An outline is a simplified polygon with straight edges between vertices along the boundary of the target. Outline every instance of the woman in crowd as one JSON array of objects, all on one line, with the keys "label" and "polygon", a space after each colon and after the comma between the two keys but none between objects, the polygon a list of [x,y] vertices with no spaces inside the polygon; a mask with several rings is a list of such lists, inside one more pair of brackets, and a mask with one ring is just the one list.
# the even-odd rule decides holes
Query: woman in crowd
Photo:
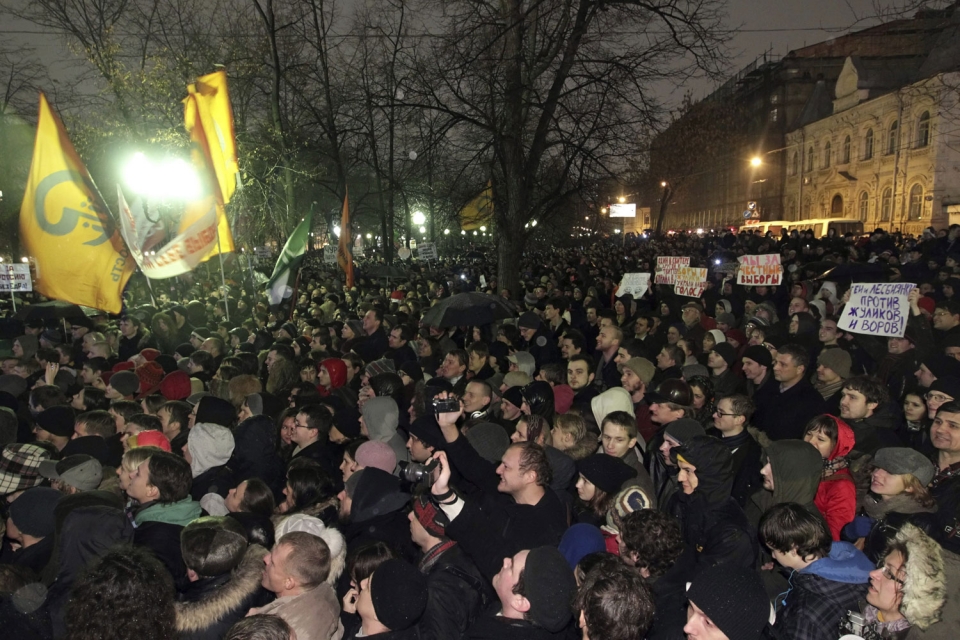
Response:
[{"label": "woman in crowd", "polygon": [[806,425],[804,440],[816,448],[823,459],[824,466],[814,503],[825,518],[834,540],[840,540],[840,532],[845,525],[852,521],[856,513],[856,488],[849,470],[847,457],[854,447],[855,441],[853,430],[841,419],[830,415],[820,415]]}]

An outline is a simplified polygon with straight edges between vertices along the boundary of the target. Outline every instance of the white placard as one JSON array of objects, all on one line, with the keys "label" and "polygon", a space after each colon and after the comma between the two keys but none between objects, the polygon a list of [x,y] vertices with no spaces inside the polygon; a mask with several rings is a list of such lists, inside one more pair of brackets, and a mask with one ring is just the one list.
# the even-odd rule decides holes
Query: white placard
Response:
[{"label": "white placard", "polygon": [[781,284],[783,272],[779,254],[763,254],[761,255],[747,255],[737,258],[740,263],[737,280],[737,284],[751,286],[775,286]]},{"label": "white placard", "polygon": [[908,298],[909,293],[917,285],[909,283],[856,283],[851,285],[849,302],[845,305],[838,326],[841,330],[870,335],[893,337],[903,337],[910,312]]},{"label": "white placard", "polygon": [[418,246],[418,256],[420,260],[429,261],[435,261],[438,259],[438,255],[435,243],[429,242],[421,242]]},{"label": "white placard", "polygon": [[676,295],[681,296],[699,298],[702,294],[706,286],[707,268],[699,268],[686,266],[679,268],[676,275],[675,290]]},{"label": "white placard", "polygon": [[5,292],[28,292],[33,290],[32,285],[32,281],[29,264],[6,264],[0,266],[0,291]]},{"label": "white placard", "polygon": [[326,264],[336,264],[337,260],[338,246],[327,244],[323,249],[323,262]]},{"label": "white placard", "polygon": [[480,275],[479,278],[480,283],[482,287],[486,287],[487,283],[486,279],[484,275]]},{"label": "white placard", "polygon": [[670,285],[675,284],[677,271],[680,267],[689,266],[690,260],[689,256],[678,257],[664,256],[657,257],[657,264],[655,282],[657,284],[666,284]]},{"label": "white placard", "polygon": [[636,203],[626,203],[624,204],[611,204],[609,208],[609,217],[613,218],[617,217],[624,218],[636,218]]},{"label": "white placard", "polygon": [[626,294],[631,294],[635,300],[645,294],[649,287],[650,273],[625,273],[617,290],[616,296],[621,297]]}]

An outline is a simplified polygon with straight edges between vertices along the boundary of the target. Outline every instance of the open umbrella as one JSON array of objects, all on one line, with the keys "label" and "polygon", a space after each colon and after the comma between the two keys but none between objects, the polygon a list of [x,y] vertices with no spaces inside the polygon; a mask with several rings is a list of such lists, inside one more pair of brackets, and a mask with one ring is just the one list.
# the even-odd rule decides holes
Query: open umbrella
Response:
[{"label": "open umbrella", "polygon": [[483,325],[491,323],[499,319],[513,318],[515,313],[503,299],[498,296],[475,292],[459,293],[444,299],[429,309],[423,316],[423,324],[441,328],[455,326]]},{"label": "open umbrella", "polygon": [[21,308],[17,313],[17,318],[23,321],[34,320],[62,319],[83,317],[86,315],[82,307],[75,304],[69,303],[62,301],[50,301],[31,305]]}]

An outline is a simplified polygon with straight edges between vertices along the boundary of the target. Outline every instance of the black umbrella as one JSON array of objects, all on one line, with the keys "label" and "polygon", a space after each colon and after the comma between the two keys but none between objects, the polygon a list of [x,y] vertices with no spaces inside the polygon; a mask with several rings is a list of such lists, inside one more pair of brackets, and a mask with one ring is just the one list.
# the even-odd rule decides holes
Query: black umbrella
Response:
[{"label": "black umbrella", "polygon": [[23,321],[34,320],[62,319],[83,317],[86,315],[82,307],[78,305],[61,301],[50,301],[31,305],[21,308],[17,313],[17,318]]},{"label": "black umbrella", "polygon": [[504,300],[498,296],[474,292],[467,292],[458,294],[444,299],[427,311],[423,317],[423,324],[441,328],[455,326],[489,325],[496,320],[514,317],[514,312]]}]

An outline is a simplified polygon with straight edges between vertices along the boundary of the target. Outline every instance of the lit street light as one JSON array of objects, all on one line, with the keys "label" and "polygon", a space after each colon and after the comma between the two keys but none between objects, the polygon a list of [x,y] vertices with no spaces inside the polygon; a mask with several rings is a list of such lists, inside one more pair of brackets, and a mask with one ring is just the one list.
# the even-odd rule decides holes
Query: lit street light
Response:
[{"label": "lit street light", "polygon": [[750,163],[752,167],[757,167],[761,166],[762,162],[762,159],[758,156],[754,156],[756,157],[751,158]]},{"label": "lit street light", "polygon": [[444,235],[448,235],[450,234],[450,230],[448,229],[444,229]]},{"label": "lit street light", "polygon": [[481,232],[485,232],[487,230],[486,226],[481,226],[480,229]]},{"label": "lit street light", "polygon": [[665,181],[661,181],[660,185],[662,188],[666,188],[667,186],[667,182]]},{"label": "lit street light", "polygon": [[341,228],[338,224],[333,227],[333,232],[335,236],[339,238],[339,237],[341,233]]},{"label": "lit street light", "polygon": [[372,239],[372,235],[371,233],[367,233],[366,235],[366,239]]},{"label": "lit street light", "polygon": [[622,196],[621,195],[618,199],[619,203],[620,203],[622,204],[626,202],[626,198]]},{"label": "lit street light", "polygon": [[151,198],[188,201],[200,198],[203,193],[201,181],[193,166],[185,160],[178,158],[168,158],[158,162],[153,161],[141,152],[137,152],[131,158],[123,170],[124,181],[133,192]]},{"label": "lit street light", "polygon": [[422,234],[424,234],[426,230],[424,226],[420,226],[419,228],[419,232]]},{"label": "lit street light", "polygon": [[417,225],[423,225],[426,219],[424,214],[418,210],[413,213],[412,219],[413,223]]}]

